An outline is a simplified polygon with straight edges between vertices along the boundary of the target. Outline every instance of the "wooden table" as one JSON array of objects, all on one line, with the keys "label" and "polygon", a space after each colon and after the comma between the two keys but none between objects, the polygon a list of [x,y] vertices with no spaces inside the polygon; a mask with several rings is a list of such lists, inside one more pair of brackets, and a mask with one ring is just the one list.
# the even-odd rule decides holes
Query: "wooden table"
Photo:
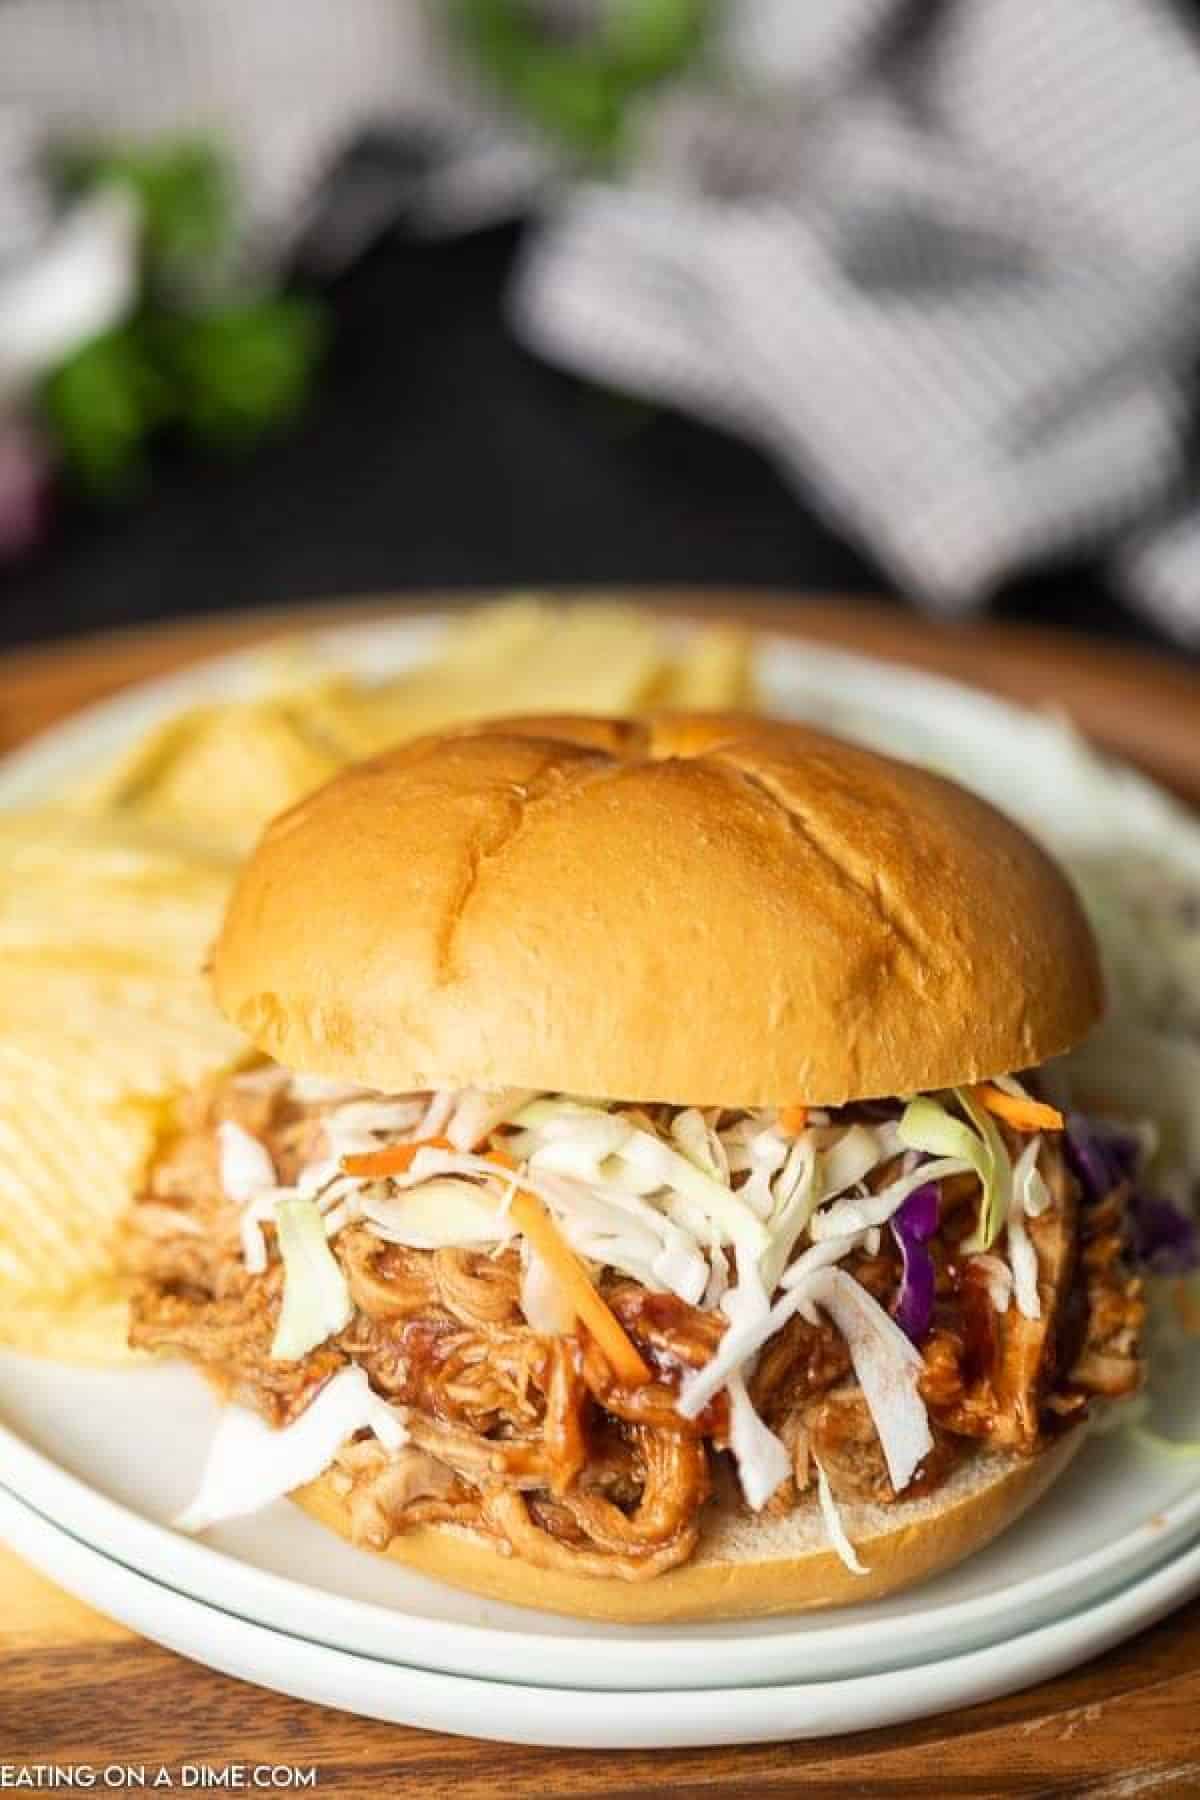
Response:
[{"label": "wooden table", "polygon": [[[801,1744],[661,1753],[582,1753],[501,1747],[374,1723],[288,1699],[210,1672],[151,1645],[78,1603],[0,1550],[0,1785],[6,1764],[164,1765],[178,1777],[182,1764],[298,1764],[317,1768],[319,1792],[350,1796],[383,1790],[468,1796],[688,1793],[908,1794],[919,1800],[945,1795],[1200,1795],[1200,1616],[1190,1607],[1083,1669],[1030,1692],[901,1728]],[[1200,671],[1190,666],[1013,627],[935,627],[889,611],[816,600],[785,605],[764,595],[664,595],[677,607],[722,611],[974,680],[1027,701],[1058,705],[1095,739],[1126,755],[1200,806]],[[234,621],[207,621],[14,655],[0,661],[0,748],[6,748],[91,700],[204,655],[264,637],[290,621],[278,614]]]}]

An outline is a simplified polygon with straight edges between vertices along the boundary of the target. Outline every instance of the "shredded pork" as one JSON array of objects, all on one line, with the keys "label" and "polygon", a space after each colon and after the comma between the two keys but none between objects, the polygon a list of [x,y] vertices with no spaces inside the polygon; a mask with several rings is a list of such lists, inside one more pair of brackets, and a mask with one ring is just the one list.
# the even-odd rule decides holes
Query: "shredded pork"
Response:
[{"label": "shredded pork", "polygon": [[[321,1152],[326,1102],[300,1102],[285,1085],[249,1087],[230,1080],[190,1097],[127,1223],[126,1260],[140,1277],[131,1339],[138,1347],[190,1357],[230,1396],[282,1427],[295,1419],[339,1367],[358,1364],[377,1393],[407,1410],[409,1442],[393,1452],[365,1433],[339,1451],[331,1478],[346,1498],[354,1536],[375,1547],[417,1524],[447,1521],[471,1526],[536,1565],[641,1581],[687,1560],[696,1544],[705,1503],[729,1444],[729,1405],[724,1389],[692,1420],[676,1410],[681,1381],[711,1359],[727,1328],[724,1316],[605,1269],[596,1272],[601,1294],[651,1371],[649,1383],[623,1386],[590,1335],[549,1336],[531,1329],[522,1312],[519,1250],[416,1249],[384,1241],[362,1222],[346,1224],[330,1241],[354,1305],[348,1326],[295,1362],[271,1360],[284,1272],[273,1252],[263,1274],[246,1272],[237,1208],[222,1191],[216,1128],[230,1119],[264,1142],[284,1185]],[[1089,1206],[1052,1141],[1040,1162],[1053,1204],[1026,1224],[1038,1258],[1040,1319],[997,1306],[963,1245],[978,1212],[979,1187],[973,1175],[947,1178],[934,1254],[937,1283],[933,1325],[923,1344],[920,1386],[935,1443],[905,1495],[933,1489],[972,1447],[985,1444],[1030,1455],[1087,1407],[1089,1396],[1119,1397],[1137,1387],[1143,1302],[1123,1259],[1127,1190],[1119,1187]],[[772,1511],[785,1510],[812,1488],[819,1462],[837,1499],[895,1500],[872,1415],[855,1381],[846,1342],[823,1313],[816,1322],[797,1313],[766,1343],[749,1377],[749,1399],[791,1458],[791,1475],[771,1498]],[[846,1267],[885,1308],[897,1294],[901,1262],[888,1233],[847,1259]]]}]

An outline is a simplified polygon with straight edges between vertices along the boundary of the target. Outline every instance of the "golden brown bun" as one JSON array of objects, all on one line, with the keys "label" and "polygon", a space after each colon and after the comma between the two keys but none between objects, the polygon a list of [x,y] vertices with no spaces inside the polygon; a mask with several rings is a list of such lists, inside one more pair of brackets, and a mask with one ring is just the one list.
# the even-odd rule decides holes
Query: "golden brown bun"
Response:
[{"label": "golden brown bun", "polygon": [[[394,1538],[386,1554],[423,1573],[492,1599],[580,1617],[632,1624],[755,1617],[865,1602],[926,1579],[981,1549],[1040,1497],[1084,1442],[1084,1431],[1077,1428],[1033,1459],[982,1453],[963,1462],[947,1482],[928,1497],[885,1507],[843,1504],[839,1511],[868,1574],[851,1574],[830,1547],[816,1501],[808,1501],[784,1518],[747,1517],[733,1508],[712,1508],[698,1550],[686,1565],[639,1583],[542,1569],[518,1557],[500,1555],[486,1536],[454,1526],[423,1526]],[[347,1538],[351,1536],[347,1504],[325,1475],[290,1496],[316,1520]]]},{"label": "golden brown bun", "polygon": [[290,1067],[395,1092],[449,1085],[512,1086],[626,1100],[758,1106],[798,1101],[828,1104],[965,1083],[1037,1064],[1077,1044],[1100,1016],[1103,994],[1094,942],[1071,887],[1049,858],[1009,820],[947,780],[791,723],[713,714],[664,716],[646,723],[556,717],[489,723],[419,740],[352,768],[272,823],[241,876],[214,955],[217,1002],[261,1049]]}]

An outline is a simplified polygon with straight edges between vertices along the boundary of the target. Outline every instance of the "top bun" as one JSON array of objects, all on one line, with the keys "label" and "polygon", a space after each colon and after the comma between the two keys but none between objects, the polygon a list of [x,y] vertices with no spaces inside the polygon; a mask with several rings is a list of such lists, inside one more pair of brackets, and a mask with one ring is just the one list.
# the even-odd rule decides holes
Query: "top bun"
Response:
[{"label": "top bun", "polygon": [[1037,1064],[1076,1045],[1098,1019],[1104,998],[1095,945],[1071,886],[1049,858],[1007,818],[947,780],[798,725],[737,715],[675,714],[638,722],[549,716],[485,723],[420,739],[350,769],[272,823],[240,877],[214,955],[218,1004],[263,1050],[289,1067],[393,1092],[469,1084],[698,1105],[830,1104],[967,1083]]}]

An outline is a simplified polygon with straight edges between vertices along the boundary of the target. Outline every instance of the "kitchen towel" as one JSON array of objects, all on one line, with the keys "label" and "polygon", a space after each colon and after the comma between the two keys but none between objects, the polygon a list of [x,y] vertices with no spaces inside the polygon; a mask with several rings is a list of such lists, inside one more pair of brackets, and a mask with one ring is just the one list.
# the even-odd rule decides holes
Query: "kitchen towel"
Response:
[{"label": "kitchen towel", "polygon": [[[419,230],[464,230],[519,209],[532,220],[507,306],[514,329],[534,351],[589,378],[689,411],[753,440],[914,598],[949,613],[979,605],[1007,578],[1055,556],[1103,555],[1116,586],[1178,638],[1200,645],[1200,481],[1191,447],[1200,320],[1200,52],[1194,11],[1160,0],[733,0],[714,5],[714,40],[699,64],[637,105],[619,170],[588,176],[501,104],[453,46],[443,6],[423,0],[0,0],[0,279],[49,230],[35,163],[44,143],[73,134],[219,129],[239,157],[252,254],[277,261],[306,233],[332,266],[401,212]],[[320,193],[339,156],[366,131],[387,132],[418,150],[402,179],[387,172],[314,225]],[[565,32],[592,30],[607,0],[539,0],[536,9]]]}]

